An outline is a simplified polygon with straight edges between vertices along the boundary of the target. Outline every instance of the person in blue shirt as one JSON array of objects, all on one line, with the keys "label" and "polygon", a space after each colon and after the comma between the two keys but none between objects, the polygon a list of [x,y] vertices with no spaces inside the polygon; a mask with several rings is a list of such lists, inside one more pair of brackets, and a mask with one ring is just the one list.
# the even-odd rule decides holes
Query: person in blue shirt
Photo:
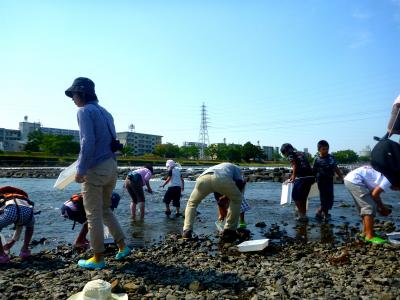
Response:
[{"label": "person in blue shirt", "polygon": [[87,260],[81,260],[77,263],[80,267],[88,269],[101,269],[106,267],[103,252],[105,251],[104,244],[104,223],[108,228],[119,248],[116,258],[118,260],[130,254],[131,250],[124,242],[125,237],[121,227],[118,221],[110,208],[111,204],[111,196],[117,180],[117,164],[115,155],[112,150],[111,144],[116,137],[114,122],[112,115],[104,108],[99,105],[93,81],[88,78],[80,77],[75,79],[71,87],[65,91],[66,96],[70,97],[78,108],[77,114],[80,136],[80,151],[78,160],[77,173],[75,177],[75,181],[82,184],[83,204],[88,222],[89,234],[94,256]]}]

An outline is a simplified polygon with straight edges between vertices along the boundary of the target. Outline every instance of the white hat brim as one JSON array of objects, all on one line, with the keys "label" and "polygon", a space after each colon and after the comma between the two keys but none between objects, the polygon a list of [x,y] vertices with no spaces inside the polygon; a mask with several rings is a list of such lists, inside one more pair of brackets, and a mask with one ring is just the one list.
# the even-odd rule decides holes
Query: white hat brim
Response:
[{"label": "white hat brim", "polygon": [[[112,293],[111,295],[111,299],[114,300],[128,300],[128,295],[125,293]],[[66,299],[69,300],[82,300],[83,292],[84,291],[82,291],[73,295]]]}]

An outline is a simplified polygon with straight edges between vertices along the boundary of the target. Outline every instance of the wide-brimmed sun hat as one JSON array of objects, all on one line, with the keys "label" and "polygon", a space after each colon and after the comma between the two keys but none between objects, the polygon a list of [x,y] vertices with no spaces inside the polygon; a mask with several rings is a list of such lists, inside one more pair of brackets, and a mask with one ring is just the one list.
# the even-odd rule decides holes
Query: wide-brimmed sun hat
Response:
[{"label": "wide-brimmed sun hat", "polygon": [[97,98],[95,91],[95,86],[94,82],[90,79],[85,77],[77,77],[73,82],[71,86],[65,92],[66,96],[72,98],[74,92],[78,92],[87,94],[93,96],[96,100]]},{"label": "wide-brimmed sun hat", "polygon": [[96,279],[98,280],[94,280],[87,282],[82,291],[75,294],[68,298],[67,300],[128,300],[128,294],[124,293],[119,294],[111,292],[112,287],[110,283],[100,279]]}]

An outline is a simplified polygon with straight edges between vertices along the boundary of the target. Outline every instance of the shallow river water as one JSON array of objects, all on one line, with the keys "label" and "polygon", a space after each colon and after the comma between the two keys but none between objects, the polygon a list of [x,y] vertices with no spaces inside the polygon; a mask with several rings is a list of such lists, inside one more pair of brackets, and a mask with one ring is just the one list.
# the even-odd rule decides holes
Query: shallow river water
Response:
[{"label": "shallow river water", "polygon": [[[300,229],[295,226],[294,206],[286,207],[280,207],[281,184],[272,182],[261,182],[259,183],[247,183],[245,196],[252,208],[246,215],[249,230],[253,233],[253,239],[262,238],[264,233],[271,229],[272,224],[277,224],[281,231],[286,231],[288,236],[306,238],[310,240],[316,240],[330,238],[337,238],[336,227],[329,227],[323,226],[315,220],[314,215],[315,210],[319,203],[319,198],[310,198],[309,211],[310,221],[307,227]],[[74,183],[62,191],[53,189],[54,179],[38,179],[26,178],[22,179],[0,178],[0,186],[11,185],[21,188],[29,193],[30,197],[35,203],[35,210],[42,213],[36,216],[35,234],[33,238],[34,242],[46,238],[45,244],[40,244],[33,248],[34,252],[47,248],[53,248],[59,244],[72,243],[79,231],[80,224],[76,225],[75,230],[71,230],[73,222],[64,219],[60,214],[60,207],[72,194],[80,191],[80,186]],[[151,195],[146,193],[146,215],[144,221],[132,221],[129,208],[130,199],[128,194],[123,188],[123,181],[119,180],[115,189],[122,197],[119,206],[115,212],[128,238],[127,242],[135,248],[148,246],[160,240],[167,234],[181,232],[183,224],[183,217],[167,218],[164,213],[163,196],[166,190],[159,188],[161,180],[152,180],[151,185],[155,192]],[[335,188],[335,204],[331,212],[332,218],[330,223],[339,226],[345,224],[352,226],[359,226],[360,219],[354,207],[350,195],[342,184],[337,184]],[[217,218],[217,206],[213,198],[210,194],[200,205],[198,209],[199,214],[194,228],[195,234],[205,234],[214,235],[216,231],[215,222]],[[393,215],[381,219],[395,222],[398,228],[400,224],[400,192],[388,192],[383,197],[384,202],[393,206]],[[183,212],[188,198],[194,186],[194,181],[185,181],[185,190],[181,202]],[[0,232],[8,239],[12,233],[11,226]],[[262,228],[255,227],[256,223],[262,221],[266,223],[268,227]],[[18,251],[18,247],[14,247],[14,252]]]}]

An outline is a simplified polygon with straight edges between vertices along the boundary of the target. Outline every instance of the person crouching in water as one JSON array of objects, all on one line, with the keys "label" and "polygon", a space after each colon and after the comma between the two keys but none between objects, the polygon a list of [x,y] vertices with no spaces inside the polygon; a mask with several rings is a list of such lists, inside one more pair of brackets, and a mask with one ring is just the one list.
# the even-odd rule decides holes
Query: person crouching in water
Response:
[{"label": "person crouching in water", "polygon": [[[223,222],[225,221],[227,214],[229,206],[229,202],[230,202],[229,198],[225,195],[219,194],[221,193],[214,192],[214,197],[217,202],[218,206],[218,220],[216,223],[216,225],[219,231],[223,231]],[[249,211],[251,208],[249,204],[247,202],[243,194],[244,192],[244,188],[243,186],[242,195],[242,200],[240,210],[239,224],[239,228],[244,229],[248,226],[247,225],[245,221],[245,212]],[[239,185],[238,188],[242,188]]]},{"label": "person crouching in water", "polygon": [[[89,248],[90,244],[87,239],[88,229],[88,225],[86,215],[83,204],[83,197],[82,193],[78,193],[71,196],[71,198],[64,203],[61,208],[61,215],[65,218],[72,220],[74,223],[72,229],[76,228],[75,227],[75,222],[83,224],[78,236],[73,244],[74,248],[81,248],[85,249]],[[116,207],[117,209],[120,199],[119,193],[112,192],[110,208],[113,212]]]},{"label": "person crouching in water", "polygon": [[222,240],[233,241],[237,239],[238,235],[236,231],[238,224],[240,212],[240,207],[242,199],[242,195],[241,190],[243,190],[245,184],[243,178],[242,173],[239,167],[231,163],[222,163],[206,169],[197,179],[195,186],[188,201],[185,212],[185,218],[183,230],[183,239],[191,239],[192,237],[193,224],[196,217],[196,210],[198,206],[205,197],[210,194],[216,192],[227,196],[230,200],[226,223],[223,231],[221,235]]},{"label": "person crouching in water", "polygon": [[363,227],[362,235],[365,242],[376,244],[380,244],[387,243],[387,240],[375,235],[373,228],[374,226],[374,220],[377,211],[381,216],[388,216],[391,212],[391,210],[385,207],[381,199],[380,194],[390,189],[395,190],[400,190],[400,186],[392,185],[388,179],[381,173],[368,166],[364,166],[356,169],[347,174],[344,179],[344,183],[347,189],[351,194],[357,209],[362,219]]},{"label": "person crouching in water", "polygon": [[315,181],[311,167],[305,153],[298,151],[289,143],[286,143],[281,146],[281,151],[282,155],[288,159],[291,164],[292,168],[292,172],[291,176],[289,180],[293,183],[292,198],[294,201],[298,210],[298,216],[297,220],[301,222],[307,222],[308,218],[306,214],[307,206],[307,199],[312,185]]},{"label": "person crouching in water", "polygon": [[11,249],[14,245],[16,241],[18,241],[23,228],[25,226],[25,234],[23,244],[19,256],[23,259],[27,259],[31,254],[29,246],[34,230],[34,225],[35,221],[34,214],[34,205],[32,201],[30,201],[28,194],[22,190],[11,186],[8,186],[0,188],[0,231],[8,225],[15,224],[16,229],[11,240],[3,246],[0,238],[0,264],[2,264],[10,262],[10,257],[4,252]]},{"label": "person crouching in water", "polygon": [[170,205],[171,200],[173,205],[176,209],[176,217],[181,216],[180,211],[179,213],[180,207],[180,200],[182,193],[184,190],[184,181],[180,171],[176,166],[176,163],[172,160],[167,160],[166,165],[168,172],[168,176],[165,181],[160,187],[164,188],[169,182],[169,186],[164,196],[163,202],[165,203],[166,207],[165,213],[168,217],[171,214]]},{"label": "person crouching in water", "polygon": [[149,193],[153,193],[149,182],[152,175],[154,171],[152,165],[147,165],[143,168],[140,168],[136,170],[129,172],[125,181],[125,187],[130,195],[132,201],[130,206],[131,210],[131,214],[134,219],[136,216],[136,205],[140,202],[140,217],[143,221],[145,213],[145,198],[143,188],[143,186],[146,186]]}]

